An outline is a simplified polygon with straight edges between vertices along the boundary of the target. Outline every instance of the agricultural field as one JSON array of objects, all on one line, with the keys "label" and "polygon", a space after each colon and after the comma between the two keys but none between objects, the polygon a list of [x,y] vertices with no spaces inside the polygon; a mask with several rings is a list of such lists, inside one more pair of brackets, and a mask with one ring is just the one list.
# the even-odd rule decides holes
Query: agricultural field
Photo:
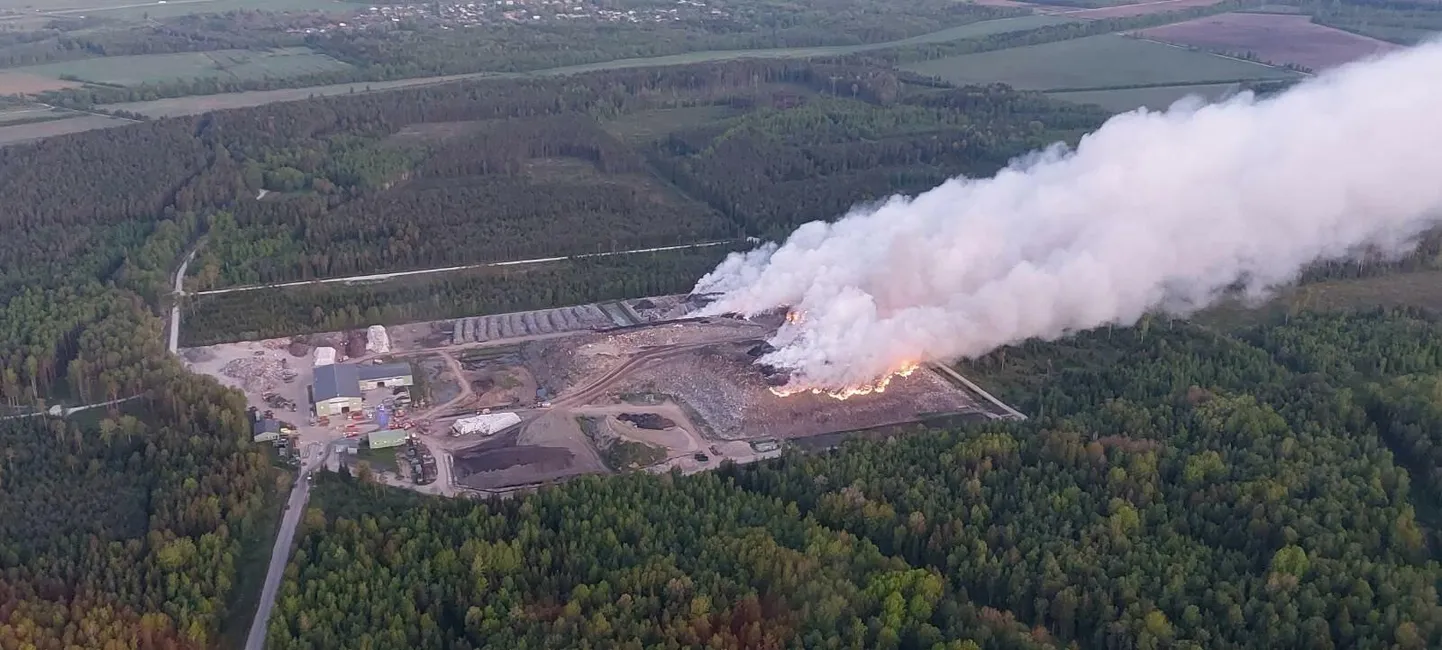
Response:
[{"label": "agricultural field", "polygon": [[122,110],[154,118],[171,117],[200,114],[212,111],[260,106],[273,103],[305,100],[309,98],[414,87],[491,76],[482,74],[407,79],[383,82],[351,83],[288,89],[266,90],[171,98],[148,101],[107,104],[103,108],[111,110]]},{"label": "agricultural field", "polygon": [[205,13],[220,13],[238,10],[293,11],[322,10],[347,10],[354,7],[339,0],[170,0],[163,2],[140,0],[0,0],[0,22],[15,23],[22,27],[59,17],[92,16],[123,20],[141,20],[147,18],[162,18]]},{"label": "agricultural field", "polygon": [[72,112],[59,109],[55,109],[45,106],[27,104],[21,106],[7,107],[0,110],[0,125],[9,125],[19,123],[27,123],[41,121],[46,121],[50,119],[58,119],[74,115]]},{"label": "agricultural field", "polygon": [[0,72],[0,95],[32,95],[47,91],[60,90],[79,86],[79,83],[57,79],[52,77],[12,70]]},{"label": "agricultural field", "polygon": [[1257,63],[1242,61],[1145,40],[1110,34],[1085,38],[907,64],[902,69],[933,76],[958,85],[1003,82],[1020,89],[1050,91],[1119,88],[1265,79],[1282,79],[1297,76],[1294,72]]},{"label": "agricultural field", "polygon": [[1149,39],[1212,51],[1247,57],[1277,65],[1289,64],[1315,70],[1335,67],[1355,60],[1400,49],[1394,44],[1313,23],[1308,16],[1247,13],[1228,13],[1144,30],[1138,33]]},{"label": "agricultural field", "polygon": [[1095,90],[1049,93],[1051,98],[1083,104],[1094,104],[1113,112],[1121,113],[1144,107],[1154,111],[1166,109],[1177,101],[1190,96],[1198,96],[1207,101],[1216,101],[1239,90],[1239,83],[1223,83],[1219,84],[1168,86],[1104,90]]},{"label": "agricultural field", "polygon": [[1127,4],[1118,4],[1110,6],[1086,9],[1065,9],[1047,11],[1053,15],[1092,20],[1130,17],[1177,11],[1198,7],[1203,7],[1218,4],[1224,0],[1153,0]]},{"label": "agricultural field", "polygon": [[238,79],[260,79],[268,77],[292,77],[347,68],[348,64],[303,47],[263,51],[231,50],[107,57],[24,67],[7,74],[27,75],[32,77],[58,79],[66,78],[106,84],[127,85],[208,77],[222,77]]},{"label": "agricultural field", "polygon": [[99,115],[79,115],[74,117],[30,123],[6,125],[0,122],[0,146],[14,144],[53,136],[124,125],[132,121]]}]

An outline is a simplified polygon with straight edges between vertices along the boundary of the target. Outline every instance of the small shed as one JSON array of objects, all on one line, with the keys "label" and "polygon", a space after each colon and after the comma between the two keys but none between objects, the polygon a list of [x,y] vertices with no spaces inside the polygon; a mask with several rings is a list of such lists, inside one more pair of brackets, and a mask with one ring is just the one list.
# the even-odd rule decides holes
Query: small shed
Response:
[{"label": "small shed", "polygon": [[275,441],[280,437],[282,430],[282,425],[278,420],[267,418],[256,422],[253,429],[253,441],[257,443]]}]

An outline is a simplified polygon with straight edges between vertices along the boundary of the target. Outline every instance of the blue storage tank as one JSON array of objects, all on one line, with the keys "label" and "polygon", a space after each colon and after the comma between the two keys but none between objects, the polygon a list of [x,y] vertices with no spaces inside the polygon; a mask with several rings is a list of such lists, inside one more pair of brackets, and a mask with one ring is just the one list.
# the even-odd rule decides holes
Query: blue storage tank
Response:
[{"label": "blue storage tank", "polygon": [[389,422],[389,409],[383,405],[377,408],[377,417],[376,415],[377,422],[381,430],[385,430],[388,426]]}]

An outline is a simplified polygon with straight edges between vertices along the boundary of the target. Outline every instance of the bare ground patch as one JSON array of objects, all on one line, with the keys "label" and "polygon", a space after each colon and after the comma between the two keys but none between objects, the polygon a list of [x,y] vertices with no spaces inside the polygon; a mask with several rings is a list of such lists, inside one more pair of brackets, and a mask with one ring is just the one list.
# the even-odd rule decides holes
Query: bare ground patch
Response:
[{"label": "bare ground patch", "polygon": [[1313,23],[1308,16],[1246,13],[1229,13],[1143,30],[1138,33],[1148,39],[1236,55],[1253,55],[1256,59],[1276,65],[1291,64],[1314,70],[1326,69],[1371,56],[1387,53],[1400,48],[1393,44]]},{"label": "bare ground patch", "polygon": [[894,379],[884,393],[855,396],[845,400],[807,393],[780,398],[770,391],[766,379],[747,352],[755,345],[748,343],[720,343],[636,371],[615,389],[614,398],[642,394],[665,395],[675,398],[699,417],[714,437],[723,439],[796,438],[916,420],[927,414],[962,412],[979,409],[971,398],[928,370],[920,370],[907,377]]},{"label": "bare ground patch", "polygon": [[17,94],[37,94],[42,92],[79,87],[84,84],[76,82],[47,77],[39,75],[21,72],[8,71],[0,73],[0,94],[12,95]]},{"label": "bare ground patch", "polygon": [[131,123],[127,120],[97,115],[80,115],[76,117],[27,124],[0,126],[0,145],[9,145],[49,137],[103,128],[115,127]]}]

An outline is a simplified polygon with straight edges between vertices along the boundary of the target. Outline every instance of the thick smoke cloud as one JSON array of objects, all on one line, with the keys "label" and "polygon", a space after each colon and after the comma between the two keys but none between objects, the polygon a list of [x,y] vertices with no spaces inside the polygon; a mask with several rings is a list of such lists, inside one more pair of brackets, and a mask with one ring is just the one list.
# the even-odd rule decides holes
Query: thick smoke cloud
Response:
[{"label": "thick smoke cloud", "polygon": [[698,283],[696,293],[723,293],[707,312],[756,314],[788,305],[805,313],[803,319],[780,330],[764,362],[793,370],[793,382],[832,389],[870,381],[905,362],[970,357],[1029,338],[1051,338],[1112,323],[1131,324],[1152,309],[1184,314],[1213,302],[1223,290],[1240,285],[1254,295],[1290,281],[1311,261],[1352,257],[1366,250],[1403,254],[1414,246],[1416,236],[1442,219],[1442,43],[1433,43],[1327,72],[1267,101],[1243,94],[1219,104],[1181,103],[1164,112],[1137,112],[1116,116],[1070,151],[1059,145],[1017,161],[991,179],[954,179],[914,198],[899,197],[852,212],[834,223],[808,222],[783,243],[733,255]]}]

